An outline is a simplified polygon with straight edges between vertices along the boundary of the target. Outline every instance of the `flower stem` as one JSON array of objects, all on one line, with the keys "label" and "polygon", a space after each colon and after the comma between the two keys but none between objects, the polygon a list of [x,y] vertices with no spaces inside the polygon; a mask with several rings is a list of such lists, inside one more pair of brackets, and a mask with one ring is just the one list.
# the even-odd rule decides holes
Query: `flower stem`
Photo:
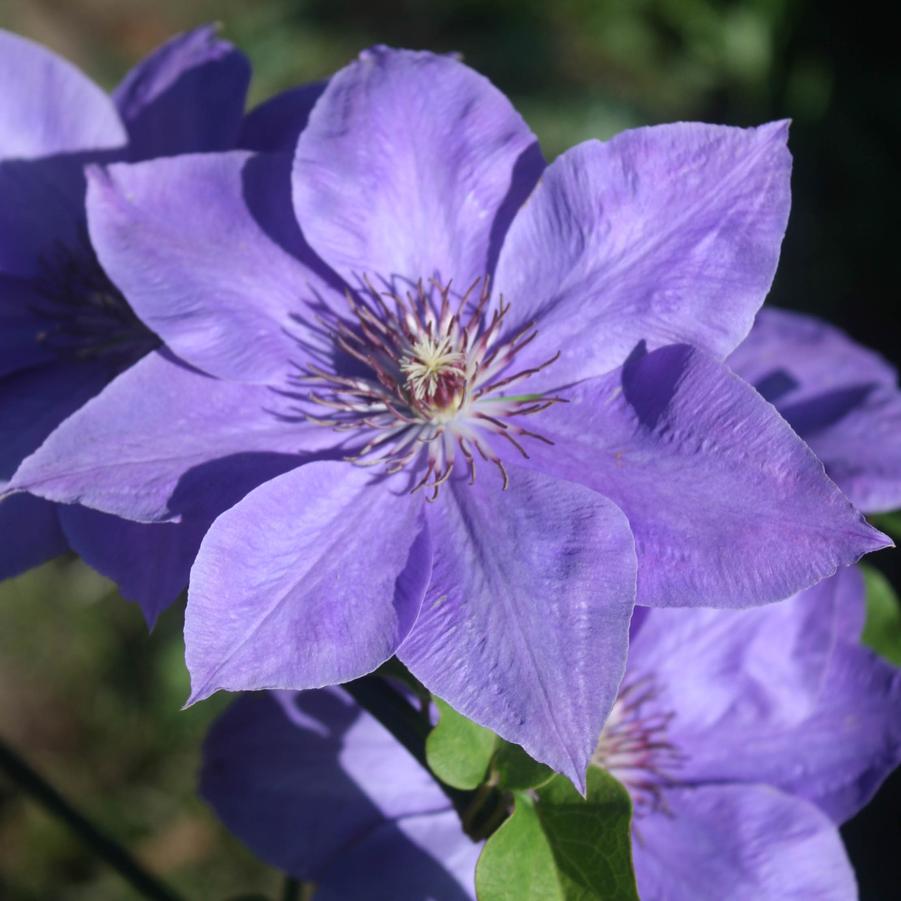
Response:
[{"label": "flower stem", "polygon": [[7,744],[0,739],[0,768],[16,784],[49,812],[68,826],[94,852],[119,873],[141,896],[158,901],[180,901],[180,896],[145,870],[125,848],[103,833],[74,808],[66,799]]},{"label": "flower stem", "polygon": [[[379,676],[371,675],[346,683],[343,687],[363,709],[369,713],[430,773],[425,751],[426,738],[431,729],[430,724],[403,696]],[[437,783],[462,817],[476,797],[477,792],[453,788],[436,779]]]}]

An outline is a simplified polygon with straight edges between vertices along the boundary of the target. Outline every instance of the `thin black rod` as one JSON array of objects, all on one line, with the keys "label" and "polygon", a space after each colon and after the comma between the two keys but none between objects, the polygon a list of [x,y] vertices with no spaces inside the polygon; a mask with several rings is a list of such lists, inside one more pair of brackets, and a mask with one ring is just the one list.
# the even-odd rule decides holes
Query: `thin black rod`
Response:
[{"label": "thin black rod", "polygon": [[142,896],[157,901],[181,901],[181,897],[144,869],[126,849],[101,831],[89,821],[62,795],[39,774],[15,751],[0,739],[0,769],[8,775],[11,780],[54,816],[64,823],[95,853],[114,869]]}]

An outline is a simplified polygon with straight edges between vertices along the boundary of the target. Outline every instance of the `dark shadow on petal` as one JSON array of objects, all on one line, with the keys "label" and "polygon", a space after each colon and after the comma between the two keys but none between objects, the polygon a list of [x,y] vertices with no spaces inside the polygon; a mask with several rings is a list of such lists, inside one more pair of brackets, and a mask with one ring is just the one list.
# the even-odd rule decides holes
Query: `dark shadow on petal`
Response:
[{"label": "dark shadow on petal", "polygon": [[188,470],[181,476],[168,503],[170,513],[188,518],[201,517],[212,520],[226,510],[233,506],[256,487],[296,467],[315,460],[326,459],[341,459],[343,455],[340,450],[331,449],[317,454],[304,453],[250,452],[232,454],[203,463]]},{"label": "dark shadow on petal", "polygon": [[[292,157],[286,153],[256,154],[247,160],[242,171],[243,197],[249,211],[265,234],[282,249],[293,256],[342,295],[346,287],[338,275],[310,248],[297,221],[293,207],[291,182],[292,166]],[[298,306],[306,302],[307,298],[298,298]]]},{"label": "dark shadow on petal", "polygon": [[862,405],[870,395],[879,385],[869,384],[834,390],[779,409],[782,415],[802,437],[808,437],[823,429],[833,426]]},{"label": "dark shadow on petal", "polygon": [[782,398],[801,385],[787,370],[778,369],[772,372],[757,381],[754,386],[764,399],[771,403],[776,404]]},{"label": "dark shadow on petal", "polygon": [[491,228],[486,266],[486,273],[493,274],[505,236],[516,214],[537,183],[546,165],[540,146],[537,141],[520,154],[513,168],[509,189],[498,210]]},{"label": "dark shadow on petal", "polygon": [[622,386],[625,397],[634,410],[641,424],[651,429],[655,428],[669,406],[691,358],[696,351],[689,345],[669,345],[648,353],[646,344],[643,340],[635,348],[624,363],[622,371]]},{"label": "dark shadow on petal", "polygon": [[254,108],[244,119],[238,141],[239,148],[262,152],[293,154],[300,134],[305,128],[314,105],[323,92],[328,82],[319,81],[284,91]]}]

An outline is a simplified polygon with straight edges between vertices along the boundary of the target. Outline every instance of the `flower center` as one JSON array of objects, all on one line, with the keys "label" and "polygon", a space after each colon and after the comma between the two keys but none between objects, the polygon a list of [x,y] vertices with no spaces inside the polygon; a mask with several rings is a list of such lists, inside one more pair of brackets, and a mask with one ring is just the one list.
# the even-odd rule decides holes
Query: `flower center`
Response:
[{"label": "flower center", "polygon": [[297,376],[298,383],[313,380],[315,387],[307,399],[331,412],[326,416],[306,414],[308,421],[342,430],[360,429],[369,433],[359,452],[349,459],[364,465],[383,463],[391,474],[408,468],[418,476],[411,490],[428,487],[434,501],[441,485],[451,477],[458,459],[464,461],[471,485],[475,479],[477,457],[498,467],[505,489],[510,480],[497,446],[507,444],[527,458],[522,438],[554,443],[511,419],[540,412],[563,399],[538,393],[510,395],[505,392],[555,362],[559,353],[534,366],[516,371],[515,361],[519,352],[538,336],[532,323],[509,338],[500,336],[509,308],[501,299],[489,316],[489,279],[478,279],[461,295],[452,298],[452,285],[418,283],[410,292],[378,291],[366,280],[364,293],[347,297],[354,318],[326,324],[336,345],[363,367],[359,374],[341,373],[317,366],[308,367]]},{"label": "flower center", "polygon": [[426,401],[437,409],[457,408],[463,397],[466,382],[465,355],[454,348],[450,336],[434,337],[428,335],[416,341],[409,352],[400,362],[400,369],[406,375],[405,386],[419,402]]},{"label": "flower center", "polygon": [[134,313],[119,290],[114,286],[100,266],[88,241],[84,237],[82,245],[73,250],[61,244],[43,258],[41,271],[36,283],[39,299],[31,308],[43,325],[34,338],[41,344],[53,348],[61,358],[84,359],[112,356],[121,358],[127,366],[161,343]]},{"label": "flower center", "polygon": [[664,790],[676,784],[672,774],[684,762],[684,755],[669,739],[669,729],[675,713],[661,709],[659,689],[653,676],[644,676],[631,682],[625,682],[605,724],[591,761],[608,770],[628,788],[636,817],[652,810],[666,810]]}]

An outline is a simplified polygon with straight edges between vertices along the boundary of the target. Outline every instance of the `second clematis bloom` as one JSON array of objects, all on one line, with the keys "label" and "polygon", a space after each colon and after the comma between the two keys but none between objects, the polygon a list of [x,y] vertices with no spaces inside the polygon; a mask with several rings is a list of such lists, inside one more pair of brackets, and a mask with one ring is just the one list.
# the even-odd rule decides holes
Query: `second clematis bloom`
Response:
[{"label": "second clematis bloom", "polygon": [[[234,147],[240,136],[250,67],[245,57],[230,44],[217,38],[214,27],[203,27],[173,38],[136,66],[110,96],[69,63],[28,39],[0,31],[0,247],[0,487],[55,426],[161,341],[135,314],[98,262],[86,228],[84,166],[93,162],[146,159],[184,152],[217,151]],[[75,505],[64,507],[24,494],[0,502],[0,578],[11,577],[72,547],[91,563],[116,580],[128,597],[140,602],[149,620],[181,591],[203,530],[189,524],[143,528]]]},{"label": "second clematis bloom", "polygon": [[[780,604],[746,611],[699,610],[644,610],[636,623],[625,680],[592,759],[626,785],[633,802],[633,859],[640,897],[646,901],[717,901],[724,898],[811,898],[850,901],[856,897],[855,879],[837,828],[865,805],[888,774],[901,762],[901,673],[858,643],[865,609],[861,573],[848,570]],[[374,721],[337,690],[241,697],[213,726],[205,744],[200,790],[226,825],[262,859],[298,877],[315,882],[323,898],[391,897],[434,899],[474,898],[476,844],[467,838],[454,811],[421,766]]]},{"label": "second clematis bloom", "polygon": [[901,508],[901,396],[896,369],[873,351],[858,344],[835,327],[808,315],[767,307],[761,311],[750,334],[729,359],[729,365],[771,402],[824,463],[827,473],[864,513],[881,513]]},{"label": "second clematis bloom", "polygon": [[[64,59],[22,37],[0,30],[0,82],[16,86],[0,94],[0,468],[1,489],[20,463],[57,425],[116,376],[162,343],[134,311],[98,261],[86,224],[84,166],[95,163],[227,150],[236,146],[267,150],[292,146],[322,85],[306,85],[276,96],[243,116],[250,66],[244,56],[207,25],[176,36],[138,64],[109,96]],[[201,539],[210,522],[254,484],[233,483],[210,509],[188,522],[139,525],[77,505],[59,505],[23,493],[0,502],[0,579],[14,576],[71,548],[102,573],[116,581],[123,594],[140,605],[149,623],[183,590]]]},{"label": "second clematis bloom", "polygon": [[531,131],[492,84],[451,57],[376,48],[334,76],[313,109],[294,155],[230,153],[115,166],[92,173],[88,217],[101,261],[140,317],[165,343],[70,419],[18,471],[14,487],[145,521],[168,521],[203,508],[234,479],[256,479],[259,487],[215,521],[193,568],[185,630],[194,701],[221,689],[306,688],[341,682],[369,672],[395,653],[432,692],[579,783],[623,675],[632,605],[745,607],[785,598],[885,543],[824,474],[820,463],[773,409],[721,362],[746,334],[772,280],[789,207],[789,159],[784,122],[746,130],[687,123],[644,129],[576,147],[546,167]]}]

